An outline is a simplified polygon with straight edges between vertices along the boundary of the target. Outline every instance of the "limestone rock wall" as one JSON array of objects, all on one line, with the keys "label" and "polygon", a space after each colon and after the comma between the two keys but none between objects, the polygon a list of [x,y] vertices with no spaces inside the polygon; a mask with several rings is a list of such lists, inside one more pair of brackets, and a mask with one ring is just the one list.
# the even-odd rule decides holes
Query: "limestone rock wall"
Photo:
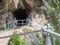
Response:
[{"label": "limestone rock wall", "polygon": [[[5,7],[1,9],[0,14],[1,18],[0,21],[1,19],[0,23],[2,23],[1,26],[4,22],[5,25],[6,21],[6,17],[8,19],[8,23],[10,21],[12,21],[13,17],[12,13],[9,13],[19,8],[24,7],[22,8],[27,8],[28,10],[32,10],[31,11],[28,17],[26,18],[29,19],[33,22],[32,25],[34,22],[34,21],[39,24],[41,25],[45,24],[46,18],[45,20],[44,10],[42,9],[41,11],[40,7],[44,5],[41,4],[38,11],[37,11],[35,7],[37,6],[36,3],[37,5],[36,1],[38,0],[34,1],[36,0],[25,0],[25,2],[23,3],[24,0],[2,0],[6,3],[3,5]],[[25,3],[26,5],[24,5]],[[28,4],[29,5],[27,5],[27,4]],[[29,6],[30,6],[30,7],[29,8]],[[43,10],[43,11],[42,12],[42,10]]]},{"label": "limestone rock wall", "polygon": [[7,13],[6,13],[2,15],[0,15],[0,26],[2,26],[9,22],[13,20],[13,16],[11,12]]}]

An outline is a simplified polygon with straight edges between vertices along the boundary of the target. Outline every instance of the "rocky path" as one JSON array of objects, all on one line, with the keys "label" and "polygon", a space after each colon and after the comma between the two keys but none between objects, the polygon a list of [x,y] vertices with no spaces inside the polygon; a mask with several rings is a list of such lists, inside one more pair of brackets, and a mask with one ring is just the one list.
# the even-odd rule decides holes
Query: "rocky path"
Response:
[{"label": "rocky path", "polygon": [[[22,30],[20,29],[15,29],[17,30],[13,30],[7,31],[8,30],[4,31],[1,31],[0,33],[0,37],[9,36],[7,35],[12,35],[14,33],[12,32],[18,31],[18,33],[22,33]],[[10,38],[0,38],[0,45],[7,45],[8,43]]]}]

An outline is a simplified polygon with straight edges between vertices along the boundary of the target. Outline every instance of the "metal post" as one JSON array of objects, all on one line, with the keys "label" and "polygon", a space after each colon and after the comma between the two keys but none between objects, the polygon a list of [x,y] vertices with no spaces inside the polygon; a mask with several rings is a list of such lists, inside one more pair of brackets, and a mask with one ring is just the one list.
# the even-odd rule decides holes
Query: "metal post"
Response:
[{"label": "metal post", "polygon": [[53,37],[53,34],[51,37],[52,45],[55,45],[55,37]]},{"label": "metal post", "polygon": [[23,24],[23,19],[22,22],[22,27],[24,23]]},{"label": "metal post", "polygon": [[6,28],[6,23],[4,26],[4,27],[6,31],[7,26]]},{"label": "metal post", "polygon": [[11,28],[11,23],[13,22],[10,22],[10,30]]},{"label": "metal post", "polygon": [[12,26],[13,28],[11,29],[14,29],[14,21],[12,21]]},{"label": "metal post", "polygon": [[9,29],[9,22],[8,24],[8,31]]}]

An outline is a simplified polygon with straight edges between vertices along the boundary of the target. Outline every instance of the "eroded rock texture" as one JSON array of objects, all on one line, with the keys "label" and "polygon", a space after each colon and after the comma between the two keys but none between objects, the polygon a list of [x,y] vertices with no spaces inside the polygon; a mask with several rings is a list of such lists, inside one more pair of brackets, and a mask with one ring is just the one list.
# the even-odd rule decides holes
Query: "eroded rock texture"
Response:
[{"label": "eroded rock texture", "polygon": [[[42,0],[3,0],[1,1],[0,2],[0,18],[1,16],[0,21],[1,19],[0,23],[2,26],[3,22],[2,24],[3,20],[5,25],[7,19],[8,23],[9,22],[13,20],[14,16],[13,17],[13,12],[18,9],[23,9],[24,10],[25,8],[26,11],[27,16],[28,14],[27,19],[30,19],[32,22],[32,24],[30,25],[34,26],[33,23],[38,23],[36,24],[40,26],[41,24],[41,26],[45,24],[46,22],[44,11],[44,9],[39,8],[42,6],[44,6],[44,4]],[[38,3],[39,1],[40,3]],[[42,2],[43,3],[41,3],[41,2]],[[16,18],[16,17],[15,16],[15,18]],[[36,25],[35,24],[35,26],[36,26]],[[37,27],[38,27],[38,26],[37,25]]]}]

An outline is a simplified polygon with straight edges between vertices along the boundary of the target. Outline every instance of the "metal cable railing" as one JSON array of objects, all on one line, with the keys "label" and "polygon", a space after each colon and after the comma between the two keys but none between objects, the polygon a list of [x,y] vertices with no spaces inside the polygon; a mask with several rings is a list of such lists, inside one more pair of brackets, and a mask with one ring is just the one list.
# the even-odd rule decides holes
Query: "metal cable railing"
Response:
[{"label": "metal cable railing", "polygon": [[26,25],[27,22],[29,22],[29,20],[14,20],[16,21],[12,21],[7,23],[2,26],[0,26],[1,29],[2,27],[6,30],[9,30],[19,28],[22,26]]},{"label": "metal cable railing", "polygon": [[[45,31],[41,33],[43,34],[45,32],[52,36],[54,37],[52,38],[57,38],[55,37],[60,38],[60,34],[58,34],[58,33],[47,30],[42,30]],[[41,32],[41,30],[37,30],[35,31],[29,32],[18,34],[16,35],[25,35],[34,33]],[[10,35],[8,36],[0,37],[0,39],[6,38],[14,36],[15,35]],[[9,25],[11,23],[10,21]],[[20,21],[21,21],[21,20],[20,19]],[[23,23],[22,22],[22,24],[23,24]],[[50,38],[49,37],[49,39],[50,39]]]},{"label": "metal cable railing", "polygon": [[[53,45],[55,45],[53,44],[53,39],[51,37],[53,37],[55,40],[56,38],[60,38],[60,34],[56,33],[56,32],[53,32],[49,30],[43,30],[44,32],[42,32],[42,34],[45,32],[46,34],[49,34],[49,35],[47,35],[48,37],[47,37],[47,40],[46,39],[47,43],[50,41],[50,43],[52,43],[51,45],[53,44]],[[16,34],[16,35],[27,35],[27,34],[32,34],[30,35],[31,38],[31,35],[33,35],[34,38],[36,39],[37,42],[39,42],[39,40],[37,39],[37,37],[33,35],[33,33],[41,32],[42,30],[34,30],[34,31],[30,31],[30,32],[24,32],[24,33]],[[8,24],[4,25],[5,28],[6,28],[5,26],[7,25],[9,25],[9,26],[7,26],[8,27],[7,30],[9,30],[9,29],[14,29],[14,27],[15,25],[13,25],[13,28],[11,28],[12,23],[13,24],[13,21],[12,22],[10,22]],[[8,38],[8,37],[11,37],[15,35],[8,35],[8,36],[0,37],[0,39],[3,39],[3,38]],[[16,20],[16,23],[17,21],[23,21],[21,23],[18,24],[22,24],[22,27],[24,25],[24,21],[26,21],[26,20]],[[28,21],[28,20],[27,20]],[[15,22],[15,21],[14,22]],[[3,26],[2,26],[3,27]],[[48,41],[47,40],[48,40]],[[52,40],[52,41],[51,41]],[[55,42],[54,43],[55,43]]]},{"label": "metal cable railing", "polygon": [[[53,36],[54,38],[58,37],[56,38],[60,38],[60,34],[58,34],[58,33],[47,30],[42,30],[47,33],[48,33],[48,34]],[[43,31],[41,30],[36,30],[34,31],[21,33],[19,34],[15,34],[18,35],[24,35],[31,34]],[[9,36],[0,37],[0,39],[7,38],[14,36],[16,35],[7,35]],[[43,35],[43,32],[42,33]],[[48,36],[48,35],[47,34],[47,36]],[[46,39],[46,41],[47,41],[47,40]]]},{"label": "metal cable railing", "polygon": [[[37,31],[27,32],[19,34],[15,34],[18,35],[24,35],[34,33],[42,31],[40,30],[35,30]],[[10,35],[8,36],[0,37],[0,39],[5,38],[11,37],[15,35]]]},{"label": "metal cable railing", "polygon": [[[60,34],[58,34],[58,33],[47,30],[44,30],[45,32],[54,36],[55,37],[60,38]],[[40,32],[42,30],[37,30],[35,31],[29,32],[18,34],[19,35],[23,35],[27,34],[32,33]],[[9,35],[8,37],[10,37]]]}]

